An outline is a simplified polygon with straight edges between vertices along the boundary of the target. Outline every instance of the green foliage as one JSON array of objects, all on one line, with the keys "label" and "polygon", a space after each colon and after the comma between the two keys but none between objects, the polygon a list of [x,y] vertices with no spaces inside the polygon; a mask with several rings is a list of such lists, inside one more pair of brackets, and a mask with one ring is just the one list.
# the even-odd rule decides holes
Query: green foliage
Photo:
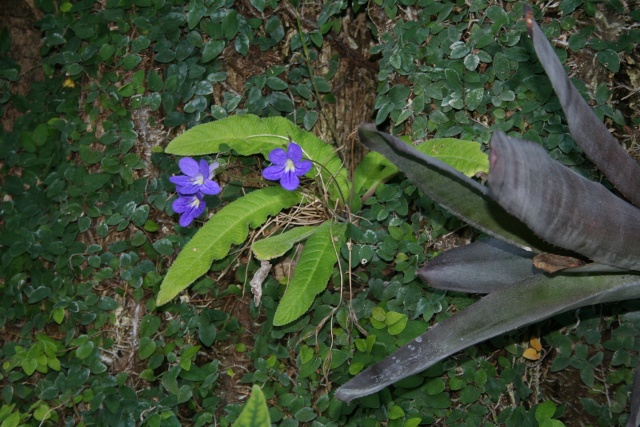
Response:
[{"label": "green foliage", "polygon": [[479,173],[489,173],[489,167],[488,156],[481,151],[481,147],[477,142],[460,140],[451,138],[443,138],[426,141],[416,146],[417,150],[431,157],[438,159],[459,171],[468,177],[472,177]]},{"label": "green foliage", "polygon": [[269,427],[271,423],[266,401],[263,393],[259,386],[255,385],[252,388],[252,392],[250,397],[236,421],[234,426],[239,427]]},{"label": "green foliage", "polygon": [[[461,172],[467,176],[472,177],[479,173],[488,173],[488,157],[482,150],[481,144],[471,141],[466,141],[448,138],[428,140],[415,146],[422,153],[438,159]],[[357,194],[362,194],[371,189],[375,189],[377,185],[386,181],[393,176],[398,173],[398,169],[383,156],[375,151],[370,151],[362,160],[355,169],[354,178],[354,187]]]},{"label": "green foliage", "polygon": [[294,244],[306,239],[313,234],[316,233],[317,227],[315,226],[304,226],[295,228],[283,233],[265,238],[254,242],[251,247],[252,251],[257,258],[261,260],[270,260],[282,256],[292,248]]},{"label": "green foliage", "polygon": [[[300,145],[306,155],[318,165],[320,174],[326,183],[333,200],[344,204],[345,200],[341,200],[348,194],[346,170],[342,166],[339,158],[331,147],[312,134],[302,130],[289,120],[280,117],[260,118],[251,114],[245,116],[235,116],[214,122],[197,126],[176,137],[167,147],[166,153],[182,155],[199,155],[226,152],[232,149],[240,155],[262,154],[266,158],[272,149],[286,147],[287,142],[293,141]],[[315,168],[307,174],[310,178],[318,172]]]},{"label": "green foliage", "polygon": [[246,240],[250,227],[255,229],[264,223],[269,215],[273,215],[301,201],[301,194],[293,192],[289,192],[279,187],[272,187],[254,191],[224,207],[198,231],[184,248],[169,270],[160,288],[157,299],[157,306],[165,304],[209,270],[212,261],[222,259],[228,255],[232,244],[240,244]]},{"label": "green foliage", "polygon": [[[343,202],[355,196],[346,179],[346,171],[329,146],[316,137],[298,128],[286,119],[276,117],[263,119],[247,115],[231,117],[194,127],[177,137],[167,148],[168,152],[186,155],[200,155],[232,150],[243,156],[259,153],[266,157],[272,149],[282,147],[282,142],[292,140],[301,145],[304,154],[320,167],[320,190],[316,197],[320,199],[325,192],[339,196],[331,199],[331,204]],[[222,259],[228,255],[232,244],[241,244],[248,237],[248,226],[255,228],[265,223],[268,215],[273,215],[302,201],[300,195],[277,188],[254,191],[242,197],[223,208],[198,231],[178,256],[161,285],[157,300],[157,306],[164,305],[209,270],[212,261]],[[337,262],[336,253],[344,242],[344,229],[337,216],[317,229],[295,229],[278,236],[253,243],[254,252],[259,259],[266,260],[283,255],[297,242],[309,237],[295,270],[293,278],[277,310],[274,325],[281,326],[294,321],[306,312],[317,294],[324,290],[331,274],[331,266]],[[480,151],[480,145],[472,142],[449,139],[425,143],[420,147],[436,157],[441,158],[471,174],[486,170],[487,156]],[[358,168],[354,176],[355,185],[361,190],[372,191],[380,182],[381,174],[372,175],[370,171],[384,169],[383,179],[387,179],[399,171],[386,166],[386,161],[372,155],[366,160],[370,167]],[[361,205],[358,200],[353,207]]]},{"label": "green foliage", "polygon": [[324,290],[332,273],[332,268],[338,259],[339,250],[345,239],[346,224],[333,224],[329,222],[325,222],[306,240],[293,276],[275,314],[274,325],[279,326],[289,323],[297,319],[308,310],[316,296]]},{"label": "green foliage", "polygon": [[[247,2],[193,1],[57,2],[35,1],[41,19],[37,24],[42,66],[31,69],[18,64],[8,28],[0,30],[0,111],[5,125],[0,132],[0,319],[5,339],[0,346],[0,422],[7,426],[88,424],[160,426],[232,424],[239,418],[249,384],[261,384],[272,423],[285,426],[298,424],[409,427],[420,424],[536,426],[536,404],[531,396],[530,367],[502,340],[471,349],[357,405],[347,406],[333,398],[332,389],[474,299],[423,288],[414,273],[463,224],[403,180],[383,157],[370,152],[357,167],[352,182],[336,181],[356,195],[344,236],[350,244],[339,247],[341,271],[331,266],[332,283],[313,298],[307,314],[279,328],[272,324],[285,287],[269,276],[264,282],[260,308],[250,305],[246,283],[259,265],[234,245],[223,259],[208,262],[207,272],[189,287],[190,305],[174,298],[156,311],[156,299],[168,267],[197,231],[177,227],[171,205],[174,189],[166,177],[178,173],[175,158],[164,154],[169,139],[228,117],[256,115],[277,124],[273,145],[310,138],[306,153],[329,170],[317,166],[304,182],[328,190],[331,201],[343,202],[331,176],[347,177],[331,147],[299,129],[320,131],[324,106],[341,96],[342,82],[334,77],[344,58],[326,60],[324,48],[340,46],[350,58],[360,58],[353,42],[368,49],[370,41],[351,37],[372,31],[380,71],[375,114],[415,141],[438,136],[486,142],[493,127],[526,133],[566,164],[582,163],[538,68],[525,57],[517,2],[506,12],[486,1],[463,5],[436,1],[326,2],[316,10],[298,1],[252,0]],[[638,327],[631,304],[620,304],[592,329],[607,331],[598,336],[576,325],[573,315],[551,322],[546,337],[554,369],[594,378],[594,391],[582,400],[584,411],[601,425],[624,425],[633,366],[637,365]],[[620,72],[614,76],[621,83],[638,34],[634,27],[603,42],[591,19],[602,6],[637,21],[637,13],[618,12],[619,2],[560,2],[561,12],[544,27],[550,36],[569,43],[556,45],[564,60],[594,48],[597,63],[610,72],[618,65],[611,51],[618,53]],[[228,203],[243,198],[269,147],[246,155],[231,137],[209,152],[234,169],[223,193],[211,209],[214,219]],[[599,115],[620,127],[626,123],[616,101],[627,94],[621,86],[600,81],[579,87]],[[295,245],[268,253],[274,266],[295,254]],[[41,70],[45,77],[23,92],[24,79]],[[372,327],[374,310],[385,312],[385,328]],[[589,324],[594,312],[581,311],[581,324]],[[338,293],[339,273],[344,274],[343,294]],[[407,322],[398,335],[390,327],[403,322]],[[298,225],[274,231],[297,233]],[[605,353],[600,366],[590,356]],[[567,417],[558,407],[552,418]]]},{"label": "green foliage", "polygon": [[552,402],[548,401],[541,404],[536,408],[535,413],[535,417],[540,427],[563,427],[566,425],[558,420],[552,419],[556,411],[556,405]]}]

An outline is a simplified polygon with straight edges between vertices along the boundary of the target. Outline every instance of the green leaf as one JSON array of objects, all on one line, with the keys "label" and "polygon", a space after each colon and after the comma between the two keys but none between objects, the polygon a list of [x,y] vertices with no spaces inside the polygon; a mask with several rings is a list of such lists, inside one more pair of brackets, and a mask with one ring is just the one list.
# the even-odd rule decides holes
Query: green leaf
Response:
[{"label": "green leaf", "polygon": [[252,392],[250,397],[236,421],[233,427],[269,427],[271,424],[269,413],[265,397],[260,387],[255,384],[252,388]]},{"label": "green leaf", "polygon": [[535,415],[536,420],[540,423],[544,421],[552,418],[556,411],[556,405],[550,401],[546,401],[541,404],[536,408]]},{"label": "green leaf", "polygon": [[95,345],[93,341],[89,340],[79,346],[76,351],[76,356],[80,359],[85,359],[91,355],[93,351]]},{"label": "green leaf", "polygon": [[110,179],[110,174],[104,173],[98,173],[94,174],[91,174],[85,177],[82,182],[82,189],[84,193],[89,194],[96,192],[99,189]]},{"label": "green leaf", "polygon": [[473,89],[468,92],[465,97],[465,102],[468,110],[474,111],[481,103],[483,99],[484,95],[484,88],[480,87],[480,88]]},{"label": "green leaf", "polygon": [[22,365],[23,370],[27,376],[31,376],[35,371],[38,365],[38,363],[36,359],[31,357],[27,357],[22,360],[21,367]]},{"label": "green leaf", "polygon": [[290,207],[301,201],[302,197],[299,192],[290,192],[279,187],[270,187],[252,192],[224,207],[199,230],[180,253],[168,272],[161,285],[156,304],[160,306],[166,303],[208,271],[213,260],[223,259],[229,252],[231,245],[243,243],[248,235],[248,227],[256,227],[264,223],[269,215],[275,215],[283,209]]},{"label": "green leaf", "polygon": [[141,360],[147,359],[149,357],[155,352],[157,345],[154,340],[148,337],[142,337],[140,340],[138,354]]},{"label": "green leaf", "polygon": [[177,394],[177,400],[179,404],[184,403],[191,399],[192,395],[192,390],[190,385],[186,385],[181,386]]},{"label": "green leaf", "polygon": [[404,411],[400,406],[395,405],[389,410],[388,417],[391,420],[393,420],[401,418],[405,416],[405,412]]},{"label": "green leaf", "polygon": [[382,155],[374,151],[369,151],[356,167],[354,174],[354,190],[357,195],[361,195],[366,191],[370,189],[375,189],[377,185],[384,182],[388,179],[396,174],[398,170],[391,162]]},{"label": "green leaf", "polygon": [[270,151],[276,148],[284,148],[291,139],[301,146],[306,157],[324,167],[314,168],[305,176],[313,177],[319,170],[324,182],[328,184],[332,200],[339,200],[343,197],[348,197],[350,187],[346,170],[332,147],[311,133],[303,130],[287,119],[279,117],[260,118],[254,115],[228,117],[220,120],[196,126],[186,131],[170,142],[165,151],[170,154],[193,156],[218,153],[232,149],[244,156],[259,154],[267,158]]},{"label": "green leaf", "polygon": [[51,409],[47,404],[43,402],[43,403],[39,404],[35,410],[33,414],[35,419],[39,421],[44,421],[52,417],[53,412],[54,413]]},{"label": "green leaf", "polygon": [[617,52],[610,49],[604,49],[606,50],[599,51],[596,55],[597,59],[609,70],[613,72],[618,72],[620,69],[620,58]]},{"label": "green leaf", "polygon": [[255,256],[260,260],[270,260],[283,255],[292,248],[294,244],[305,239],[314,233],[318,227],[316,226],[307,226],[303,227],[297,227],[289,231],[257,241],[252,244],[252,250]]},{"label": "green leaf", "polygon": [[153,247],[159,254],[167,256],[173,255],[173,251],[174,253],[172,242],[165,238],[157,240],[153,243]]},{"label": "green leaf", "polygon": [[[418,151],[440,160],[470,177],[479,172],[488,172],[488,156],[481,150],[481,146],[478,142],[448,138],[442,138],[427,141],[420,144],[416,147]],[[397,167],[379,153],[371,151],[367,154],[356,168],[354,174],[354,187],[356,194],[361,195],[367,190],[376,188],[378,184],[383,183],[398,172]]]},{"label": "green leaf", "polygon": [[482,145],[476,142],[451,138],[441,138],[426,141],[416,146],[417,150],[429,156],[437,159],[453,167],[468,177],[472,177],[480,172],[488,173],[489,169],[489,164],[488,155],[482,151]]},{"label": "green leaf", "polygon": [[212,60],[220,54],[223,50],[226,44],[224,40],[215,40],[215,39],[208,42],[205,46],[202,53],[202,63],[206,63]]},{"label": "green leaf", "polygon": [[187,21],[189,30],[193,30],[197,26],[201,20],[207,13],[207,8],[202,0],[194,0],[191,4],[191,8],[188,14],[188,19]]},{"label": "green leaf", "polygon": [[301,254],[292,279],[276,311],[273,323],[277,326],[285,325],[301,317],[310,307],[316,295],[325,289],[331,276],[341,246],[345,238],[346,224],[335,224],[328,221],[318,227],[317,231],[308,239]]},{"label": "green leaf", "polygon": [[11,413],[11,415],[4,419],[2,423],[2,427],[17,427],[20,423],[20,413],[21,412],[18,411]]},{"label": "green leaf", "polygon": [[298,421],[300,422],[307,423],[311,421],[317,417],[317,415],[314,410],[310,407],[304,407],[294,413],[294,418]]},{"label": "green leaf", "polygon": [[[388,312],[386,322],[388,326],[388,333],[393,336],[401,333],[405,328],[408,322],[408,317],[404,314],[393,312]],[[392,316],[396,314],[398,316]]]},{"label": "green leaf", "polygon": [[480,62],[480,57],[476,54],[470,54],[465,57],[464,62],[465,67],[470,71],[472,71],[476,69]]},{"label": "green leaf", "polygon": [[305,115],[303,121],[303,125],[306,130],[310,130],[314,127],[317,122],[318,118],[318,113],[315,111],[308,111]]}]

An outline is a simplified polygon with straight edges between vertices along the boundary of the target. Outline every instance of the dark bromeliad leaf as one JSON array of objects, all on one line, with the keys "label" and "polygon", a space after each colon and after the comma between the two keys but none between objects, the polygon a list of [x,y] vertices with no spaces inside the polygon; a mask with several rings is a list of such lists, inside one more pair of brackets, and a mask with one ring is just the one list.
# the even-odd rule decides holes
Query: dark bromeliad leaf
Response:
[{"label": "dark bromeliad leaf", "polygon": [[636,369],[634,376],[632,392],[630,400],[630,406],[631,410],[629,419],[626,427],[636,427],[640,425],[640,365]]},{"label": "dark bromeliad leaf", "polygon": [[514,245],[527,249],[540,249],[544,251],[549,246],[537,237],[521,222],[508,213],[489,196],[488,188],[471,179],[444,163],[420,152],[398,138],[377,130],[373,124],[364,124],[359,127],[359,137],[361,142],[370,149],[381,153],[394,164],[421,190],[432,199],[463,220],[492,236],[502,239]]},{"label": "dark bromeliad leaf", "polygon": [[335,395],[339,400],[348,401],[374,393],[395,382],[424,370],[441,360],[467,347],[512,330],[550,317],[563,312],[588,305],[640,297],[640,276],[636,275],[609,274],[595,275],[568,275],[558,274],[551,277],[542,274],[538,274],[513,285],[492,292],[464,310],[437,324],[380,362],[364,371],[338,389]]},{"label": "dark bromeliad leaf", "polygon": [[550,44],[533,18],[533,13],[529,7],[525,7],[525,23],[537,55],[549,78],[565,113],[572,137],[603,174],[614,184],[617,189],[635,205],[640,207],[640,167],[619,144],[585,101],[569,79],[561,63]]},{"label": "dark bromeliad leaf", "polygon": [[418,276],[432,287],[441,289],[472,293],[489,293],[525,279],[541,272],[533,266],[533,253],[511,245],[498,239],[490,238],[485,240],[479,240],[467,245],[449,250],[430,261],[418,272]]},{"label": "dark bromeliad leaf", "polygon": [[541,238],[561,248],[567,249],[603,264],[635,270],[640,269],[640,210],[616,196],[601,184],[589,180],[550,158],[542,146],[532,142],[509,137],[497,131],[492,138],[491,144],[489,184],[493,198],[507,211],[525,223]]}]

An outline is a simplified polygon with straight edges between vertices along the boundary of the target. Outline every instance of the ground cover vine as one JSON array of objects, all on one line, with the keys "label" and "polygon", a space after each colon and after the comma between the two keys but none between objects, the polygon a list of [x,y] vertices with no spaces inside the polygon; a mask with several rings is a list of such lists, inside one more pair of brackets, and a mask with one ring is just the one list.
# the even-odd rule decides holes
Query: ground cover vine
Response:
[{"label": "ground cover vine", "polygon": [[[415,272],[439,252],[475,239],[476,233],[426,196],[377,153],[358,154],[353,136],[358,124],[372,120],[393,134],[409,135],[426,155],[436,155],[480,182],[485,178],[487,145],[493,130],[511,131],[542,144],[553,158],[592,178],[599,178],[570,137],[558,104],[529,50],[520,2],[407,0],[337,2],[180,0],[68,1],[13,2],[6,15],[33,18],[29,26],[0,23],[0,331],[0,423],[7,425],[204,425],[356,426],[479,425],[537,426],[578,415],[585,424],[623,424],[637,356],[640,325],[633,302],[590,307],[468,349],[388,389],[349,405],[334,399],[336,388],[477,299],[469,294],[423,288]],[[539,5],[535,15],[548,17],[541,27],[562,60],[584,82],[577,90],[633,155],[637,123],[634,60],[640,15],[620,2],[573,1]],[[313,163],[293,191],[279,184],[289,161]],[[572,405],[552,404],[553,396],[573,396]],[[304,157],[290,156],[290,143],[300,145]],[[38,61],[24,66],[20,53]],[[30,35],[42,45],[23,45]],[[478,155],[470,165],[455,161]],[[181,270],[177,258],[190,259]],[[317,253],[326,265],[312,262]],[[284,179],[293,188],[293,174]]]}]

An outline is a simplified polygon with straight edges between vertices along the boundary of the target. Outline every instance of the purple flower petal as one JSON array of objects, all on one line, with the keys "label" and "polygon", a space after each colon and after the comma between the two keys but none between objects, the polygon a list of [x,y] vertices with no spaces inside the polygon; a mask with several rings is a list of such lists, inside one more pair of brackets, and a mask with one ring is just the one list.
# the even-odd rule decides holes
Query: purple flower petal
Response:
[{"label": "purple flower petal", "polygon": [[294,165],[296,166],[295,172],[297,176],[301,176],[305,174],[310,171],[313,165],[312,161],[307,160],[303,160],[298,162]]},{"label": "purple flower petal", "polygon": [[174,176],[169,178],[170,182],[174,183],[178,192],[185,195],[191,195],[196,193],[200,190],[200,186],[193,182],[193,178],[183,175]]},{"label": "purple flower petal", "polygon": [[208,171],[209,171],[208,175],[205,175],[209,178],[207,179],[211,179],[213,178],[215,169],[216,169],[220,166],[219,162],[215,162],[209,165],[208,166]]},{"label": "purple flower petal", "polygon": [[202,199],[202,195],[198,194],[193,195],[181,195],[173,202],[172,207],[175,212],[181,214],[179,221],[179,224],[184,227],[188,226],[192,221],[203,213],[206,206]]},{"label": "purple flower petal", "polygon": [[180,226],[185,227],[189,226],[193,220],[199,216],[204,212],[204,204],[202,204],[201,207],[195,208],[184,213],[180,216],[179,222]]},{"label": "purple flower petal", "polygon": [[179,165],[180,169],[184,174],[188,176],[193,177],[197,176],[200,172],[199,165],[197,161],[192,158],[188,157],[184,157],[179,160]]},{"label": "purple flower petal", "polygon": [[183,186],[190,185],[192,182],[192,178],[189,177],[184,175],[177,175],[169,178],[169,181],[179,186]]},{"label": "purple flower petal", "polygon": [[209,164],[206,160],[202,159],[199,162],[199,174],[201,174],[205,179],[209,177],[209,171],[210,173]]},{"label": "purple flower petal", "polygon": [[288,159],[292,160],[295,164],[296,164],[302,160],[302,156],[303,156],[302,150],[300,146],[294,142],[290,142],[288,145]]},{"label": "purple flower petal", "polygon": [[180,195],[172,204],[172,208],[175,213],[182,213],[188,210],[190,206],[191,196],[184,196]]},{"label": "purple flower petal", "polygon": [[288,159],[288,157],[287,153],[284,149],[280,148],[276,148],[269,153],[269,159],[273,164],[280,165],[284,165]]},{"label": "purple flower petal", "polygon": [[212,195],[216,195],[220,193],[221,189],[219,185],[215,182],[211,180],[206,180],[200,188],[200,190],[203,194]]},{"label": "purple flower petal", "polygon": [[263,170],[262,174],[265,179],[270,180],[280,180],[284,173],[284,166],[280,165],[271,165],[273,166],[269,166]]},{"label": "purple flower petal", "polygon": [[188,157],[183,157],[179,162],[180,169],[185,174],[172,177],[168,180],[176,185],[177,192],[182,195],[193,195],[199,193],[213,195],[220,193],[220,186],[213,179],[215,168],[219,167],[219,163],[215,162],[210,164],[202,158],[199,162],[192,158]]},{"label": "purple flower petal", "polygon": [[297,175],[293,172],[287,172],[283,174],[280,183],[285,190],[292,191],[298,188],[300,181]]}]

